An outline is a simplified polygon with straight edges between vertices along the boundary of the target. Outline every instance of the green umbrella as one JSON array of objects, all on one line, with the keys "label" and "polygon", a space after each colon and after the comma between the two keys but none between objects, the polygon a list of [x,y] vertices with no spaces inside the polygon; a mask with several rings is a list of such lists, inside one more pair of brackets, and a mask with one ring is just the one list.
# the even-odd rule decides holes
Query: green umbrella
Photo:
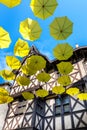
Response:
[{"label": "green umbrella", "polygon": [[42,97],[43,98],[47,96],[48,95],[48,91],[44,89],[40,89],[36,91],[36,95],[39,97]]},{"label": "green umbrella", "polygon": [[72,73],[73,68],[72,64],[69,62],[62,62],[58,64],[57,63],[57,67],[60,74],[65,74],[66,75],[70,73],[71,71]]},{"label": "green umbrella", "polygon": [[72,56],[73,54],[73,50],[72,46],[71,46],[67,43],[62,43],[64,44],[59,44],[53,49],[53,53],[55,57],[59,60],[66,60]]},{"label": "green umbrella", "polygon": [[54,19],[54,20],[50,25],[50,33],[55,39],[59,40],[63,40],[67,38],[70,34],[72,34],[73,27],[73,23],[65,16],[66,17],[58,17]]},{"label": "green umbrella", "polygon": [[23,92],[22,95],[24,98],[24,99],[29,100],[33,99],[34,97],[34,95],[32,93],[28,92]]},{"label": "green umbrella", "polygon": [[44,69],[46,65],[46,61],[42,56],[35,55],[31,56],[31,57],[26,60],[28,61],[26,61],[29,68],[31,68],[32,71],[33,69],[37,71],[38,70]]},{"label": "green umbrella", "polygon": [[54,12],[58,4],[56,0],[31,0],[30,6],[35,15],[36,16],[42,19],[45,19],[52,15],[53,15]]},{"label": "green umbrella", "polygon": [[15,78],[15,74],[10,70],[8,70],[4,69],[6,70],[1,70],[0,72],[0,76],[6,80],[14,80]]},{"label": "green umbrella", "polygon": [[77,95],[79,93],[79,89],[75,87],[74,88],[70,88],[66,90],[66,93],[72,96]]},{"label": "green umbrella", "polygon": [[33,41],[39,38],[41,34],[42,30],[40,27],[39,23],[36,21],[29,18],[26,19],[20,23],[20,26],[19,31],[23,37],[24,39],[28,40]]},{"label": "green umbrella", "polygon": [[26,64],[22,66],[22,68],[21,68],[23,73],[27,75],[32,75],[36,73],[38,71],[31,68]]},{"label": "green umbrella", "polygon": [[14,50],[14,54],[17,56],[23,57],[27,55],[28,55],[28,54],[30,50],[30,49],[28,44],[29,43],[19,38],[15,45]]},{"label": "green umbrella", "polygon": [[70,85],[71,81],[70,77],[66,75],[64,75],[58,78],[58,83],[63,86],[67,86]]},{"label": "green umbrella", "polygon": [[6,62],[8,66],[12,69],[19,69],[21,65],[20,61],[15,57],[13,56],[6,56]]},{"label": "green umbrella", "polygon": [[51,78],[49,74],[45,72],[43,72],[39,74],[38,73],[37,78],[38,80],[44,82],[48,82],[50,79]]},{"label": "green umbrella", "polygon": [[17,83],[21,86],[25,86],[30,84],[30,79],[25,76],[18,76],[16,79]]},{"label": "green umbrella", "polygon": [[56,86],[52,88],[52,92],[56,94],[61,94],[65,92],[65,88],[62,86]]}]

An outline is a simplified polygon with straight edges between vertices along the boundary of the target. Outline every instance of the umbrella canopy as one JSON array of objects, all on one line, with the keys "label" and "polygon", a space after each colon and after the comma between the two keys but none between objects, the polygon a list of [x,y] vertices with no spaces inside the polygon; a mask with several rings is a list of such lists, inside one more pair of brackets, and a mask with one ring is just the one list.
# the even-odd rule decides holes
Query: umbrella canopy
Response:
[{"label": "umbrella canopy", "polygon": [[23,92],[22,95],[24,98],[24,99],[29,100],[33,99],[34,97],[34,95],[32,93],[28,92]]},{"label": "umbrella canopy", "polygon": [[24,76],[18,76],[16,79],[17,83],[21,86],[24,86],[29,85],[30,81],[29,78],[28,78]]},{"label": "umbrella canopy", "polygon": [[0,104],[9,103],[13,101],[14,100],[13,97],[9,96],[4,96],[0,95]]},{"label": "umbrella canopy", "polygon": [[31,0],[30,6],[35,15],[36,16],[42,19],[46,19],[47,18],[53,14],[58,4],[56,0]]},{"label": "umbrella canopy", "polygon": [[28,54],[30,50],[30,49],[28,44],[29,43],[19,38],[15,45],[14,50],[14,54],[17,56],[23,57],[27,55],[28,55]]},{"label": "umbrella canopy", "polygon": [[20,61],[15,57],[13,56],[6,56],[6,64],[12,69],[19,69],[21,65]]},{"label": "umbrella canopy", "polygon": [[73,27],[73,23],[65,16],[66,17],[58,17],[54,19],[54,20],[50,25],[50,34],[57,40],[63,40],[67,38],[68,38],[69,35],[72,34]]},{"label": "umbrella canopy", "polygon": [[46,61],[42,56],[34,55],[32,56],[29,58],[28,58],[26,62],[27,62],[27,66],[32,70],[37,70],[35,71],[40,70],[41,70],[45,68],[46,64]]},{"label": "umbrella canopy", "polygon": [[59,60],[66,60],[70,58],[73,54],[73,50],[72,46],[71,46],[67,43],[62,43],[64,44],[59,44],[53,49],[53,53],[55,57]]},{"label": "umbrella canopy", "polygon": [[48,95],[48,91],[44,89],[40,89],[36,91],[36,95],[39,97],[42,97],[43,98],[47,96]]},{"label": "umbrella canopy", "polygon": [[48,82],[50,79],[51,78],[49,74],[45,72],[43,72],[39,74],[38,73],[37,78],[38,80],[44,82]]},{"label": "umbrella canopy", "polygon": [[61,94],[65,92],[65,88],[62,86],[56,86],[52,88],[52,92],[56,94]]},{"label": "umbrella canopy", "polygon": [[77,99],[78,98],[81,100],[87,100],[87,93],[81,93],[77,95]]},{"label": "umbrella canopy", "polygon": [[77,88],[70,88],[66,90],[66,93],[72,96],[77,95],[79,93],[79,89]]},{"label": "umbrella canopy", "polygon": [[10,70],[5,70],[7,69],[0,71],[0,76],[6,80],[14,80],[15,78],[15,74]]},{"label": "umbrella canopy", "polygon": [[12,8],[20,4],[21,2],[21,0],[0,0],[0,4],[1,3],[10,8]]},{"label": "umbrella canopy", "polygon": [[0,86],[0,95],[7,96],[9,95],[9,93],[5,88],[1,88]]},{"label": "umbrella canopy", "polygon": [[62,85],[62,86],[66,86],[70,85],[71,81],[70,77],[66,75],[62,75],[64,76],[60,76],[58,79],[58,83]]},{"label": "umbrella canopy", "polygon": [[66,75],[70,73],[71,71],[72,73],[73,68],[72,64],[69,62],[62,62],[58,64],[57,63],[57,67],[60,74],[65,74]]},{"label": "umbrella canopy", "polygon": [[20,25],[19,32],[20,32],[24,39],[28,40],[33,41],[39,38],[41,34],[42,30],[40,27],[40,26],[37,21],[33,20],[29,18],[26,19],[20,23]]},{"label": "umbrella canopy", "polygon": [[3,48],[8,48],[11,42],[11,40],[8,32],[1,27],[0,28],[0,46],[1,50]]}]

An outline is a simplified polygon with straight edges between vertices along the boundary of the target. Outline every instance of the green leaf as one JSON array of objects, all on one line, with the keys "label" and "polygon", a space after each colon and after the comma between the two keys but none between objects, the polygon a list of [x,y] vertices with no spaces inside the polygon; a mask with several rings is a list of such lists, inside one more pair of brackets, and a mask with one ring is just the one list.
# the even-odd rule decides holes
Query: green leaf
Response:
[{"label": "green leaf", "polygon": [[66,75],[70,73],[71,71],[72,73],[73,68],[72,64],[69,62],[62,62],[58,64],[57,63],[57,67],[60,74],[65,74]]},{"label": "green leaf", "polygon": [[30,49],[28,44],[29,43],[19,38],[15,45],[14,50],[14,54],[17,56],[23,57],[27,55],[28,55],[28,54],[30,50]]},{"label": "green leaf", "polygon": [[43,98],[47,96],[48,95],[48,91],[43,89],[40,89],[36,91],[36,95],[39,97],[42,97]]},{"label": "green leaf", "polygon": [[30,84],[30,79],[24,76],[18,76],[16,79],[17,83],[21,86],[25,86]]},{"label": "green leaf", "polygon": [[6,62],[8,66],[12,69],[19,69],[21,65],[20,61],[15,57],[13,56],[6,56]]},{"label": "green leaf", "polygon": [[70,85],[71,81],[69,76],[65,75],[58,78],[58,83],[63,86],[67,86]]},{"label": "green leaf", "polygon": [[56,94],[61,94],[65,92],[65,88],[62,86],[56,86],[52,88],[52,92]]},{"label": "green leaf", "polygon": [[43,72],[39,74],[38,73],[37,78],[38,80],[44,82],[48,82],[50,79],[51,78],[49,74],[45,72]]},{"label": "green leaf", "polygon": [[73,54],[73,50],[72,46],[71,46],[67,43],[62,43],[64,44],[59,44],[53,49],[53,53],[55,57],[59,60],[66,60],[70,58]]},{"label": "green leaf", "polygon": [[77,95],[79,93],[79,89],[75,87],[74,88],[70,88],[66,90],[66,93],[72,96]]},{"label": "green leaf", "polygon": [[22,95],[24,98],[24,99],[29,100],[33,99],[34,97],[34,95],[32,93],[28,92],[23,92]]},{"label": "green leaf", "polygon": [[0,71],[0,76],[6,80],[14,80],[15,78],[15,74],[10,70],[4,70]]}]

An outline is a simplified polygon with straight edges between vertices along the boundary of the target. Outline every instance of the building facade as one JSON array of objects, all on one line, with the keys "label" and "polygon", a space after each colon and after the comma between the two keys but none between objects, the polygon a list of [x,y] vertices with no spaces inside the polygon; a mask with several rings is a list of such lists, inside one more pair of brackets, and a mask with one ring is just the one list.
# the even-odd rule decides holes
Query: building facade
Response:
[{"label": "building facade", "polygon": [[[30,78],[31,82],[28,86],[19,86],[15,80],[10,93],[14,98],[13,102],[9,104],[9,108],[6,117],[5,122],[3,128],[3,130],[78,130],[82,129],[83,130],[87,130],[87,101],[81,101],[76,98],[77,97],[72,97],[66,94],[62,94],[61,96],[56,95],[52,93],[52,87],[56,86],[58,84],[57,80],[59,75],[56,65],[60,62],[58,60],[50,61],[43,55],[41,55],[35,47],[31,47],[31,49],[30,53],[28,57],[32,55],[40,55],[44,57],[47,62],[46,69],[44,70],[50,74],[51,78],[48,82],[44,83],[40,82],[36,79],[36,74],[31,76]],[[70,77],[72,82],[71,86],[75,86],[79,88],[81,92],[87,92],[87,47],[79,47],[74,50],[73,56],[68,60],[73,64],[74,68],[73,70],[70,74]],[[43,99],[39,98],[38,97],[32,100],[26,100],[22,97],[21,93],[25,91],[32,91],[34,94],[34,91],[38,89],[40,87],[41,87],[49,91],[49,96]],[[17,71],[17,75],[21,75],[21,70]],[[26,61],[26,57],[24,60]]]}]

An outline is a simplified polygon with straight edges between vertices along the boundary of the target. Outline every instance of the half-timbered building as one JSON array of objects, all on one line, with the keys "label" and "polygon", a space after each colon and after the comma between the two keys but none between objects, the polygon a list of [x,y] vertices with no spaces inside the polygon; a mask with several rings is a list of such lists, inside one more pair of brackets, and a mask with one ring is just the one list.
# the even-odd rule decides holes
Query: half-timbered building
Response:
[{"label": "half-timbered building", "polygon": [[[9,104],[9,108],[6,117],[4,125],[3,130],[87,130],[87,101],[83,101],[79,100],[74,96],[75,97],[72,97],[66,94],[62,94],[61,96],[56,95],[52,93],[52,87],[58,85],[57,81],[59,74],[56,65],[60,62],[57,60],[49,61],[47,57],[41,54],[40,53],[35,47],[31,47],[31,49],[30,54],[23,60],[23,64],[25,60],[26,62],[26,58],[31,56],[32,55],[41,55],[47,62],[45,70],[47,72],[50,74],[51,78],[48,82],[44,83],[40,83],[36,78],[36,74],[31,76],[30,78],[31,82],[28,86],[19,86],[15,80],[14,83],[13,83],[10,94],[14,97],[14,101],[13,102]],[[73,56],[68,60],[73,64],[74,68],[73,70],[70,74],[70,77],[72,82],[71,86],[75,86],[79,88],[81,92],[87,92],[87,47],[79,47],[74,50]],[[21,94],[22,92],[27,91],[34,92],[41,87],[48,90],[49,92],[49,96],[45,97],[44,99],[38,98],[38,97],[32,100],[24,100],[24,99]],[[21,74],[20,70],[16,72],[19,76]]]}]

